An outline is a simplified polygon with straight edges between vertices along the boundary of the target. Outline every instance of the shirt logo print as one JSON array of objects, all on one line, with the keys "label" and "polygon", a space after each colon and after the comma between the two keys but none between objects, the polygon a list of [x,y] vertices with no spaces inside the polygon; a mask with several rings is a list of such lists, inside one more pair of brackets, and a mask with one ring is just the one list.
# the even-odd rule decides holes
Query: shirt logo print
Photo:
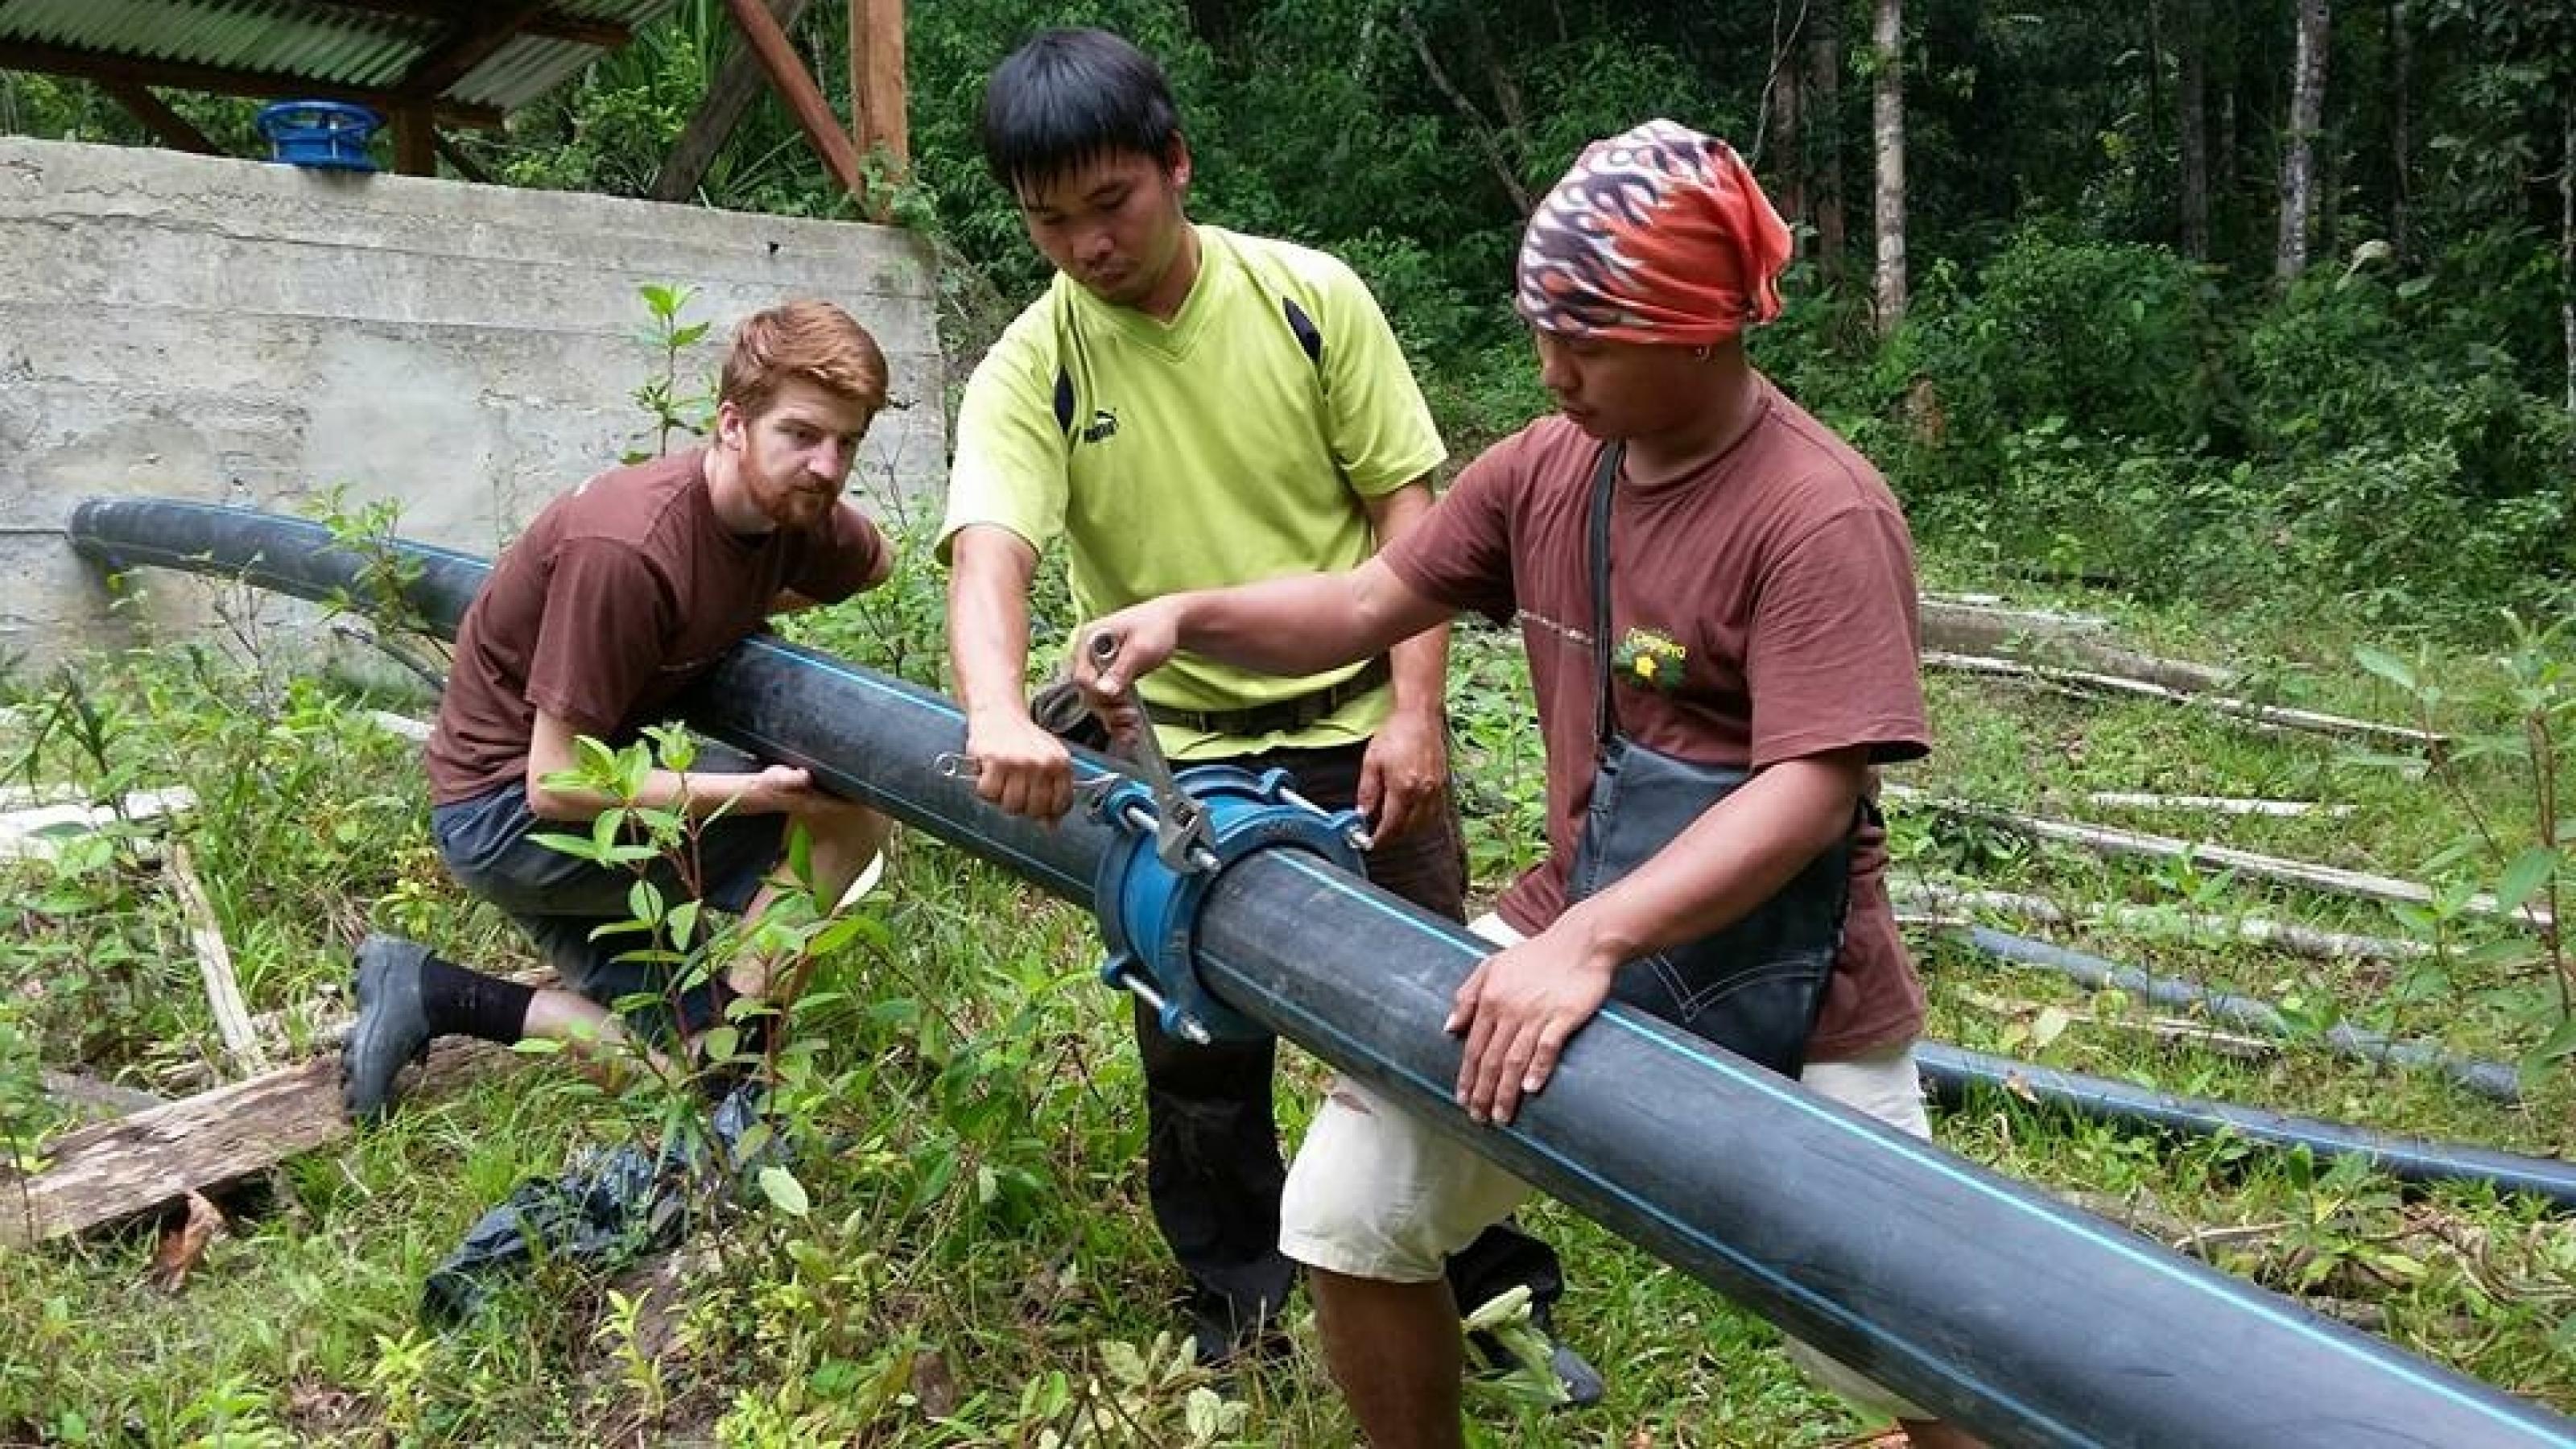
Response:
[{"label": "shirt logo print", "polygon": [[1637,627],[1626,631],[1613,655],[1614,670],[1631,676],[1633,680],[1666,694],[1675,693],[1683,682],[1688,656],[1686,647],[1661,630]]},{"label": "shirt logo print", "polygon": [[1118,429],[1118,420],[1114,412],[1105,408],[1095,409],[1089,423],[1081,430],[1080,437],[1084,443],[1100,443],[1115,435]]}]

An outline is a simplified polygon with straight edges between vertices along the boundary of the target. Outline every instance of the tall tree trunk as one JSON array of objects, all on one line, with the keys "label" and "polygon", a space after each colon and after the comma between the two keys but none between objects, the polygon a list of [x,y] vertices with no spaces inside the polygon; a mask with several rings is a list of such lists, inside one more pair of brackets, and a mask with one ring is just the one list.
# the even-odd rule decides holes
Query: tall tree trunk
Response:
[{"label": "tall tree trunk", "polygon": [[2210,183],[2206,109],[2207,69],[2203,0],[2184,0],[2178,19],[2176,120],[2179,170],[2179,226],[2183,254],[2198,262],[2210,257],[2209,202]]},{"label": "tall tree trunk", "polygon": [[[1782,213],[1794,223],[1810,222],[1811,203],[1807,146],[1803,130],[1800,23],[1805,0],[1776,0],[1770,69],[1766,84],[1768,104],[1762,131],[1757,134],[1753,159],[1775,178],[1774,186]],[[1790,8],[1794,2],[1801,8],[1794,15]]]},{"label": "tall tree trunk", "polygon": [[2276,282],[2285,289],[2304,272],[2308,258],[2316,204],[2316,145],[2321,125],[2326,76],[2329,23],[2329,0],[2297,0],[2297,23],[2290,112],[2284,141],[2275,265]]},{"label": "tall tree trunk", "polygon": [[2411,251],[2412,195],[2411,95],[2413,55],[2409,10],[2406,0],[2391,0],[2387,17],[2390,59],[2390,143],[2392,178],[2390,223],[2392,251],[2402,266]]},{"label": "tall tree trunk", "polygon": [[2562,291],[2562,329],[2567,372],[2566,403],[2570,415],[2576,415],[2576,95],[2563,101],[2562,159],[2559,174],[2562,208],[2561,269]]},{"label": "tall tree trunk", "polygon": [[1876,323],[1880,336],[1891,335],[1902,322],[1907,303],[1904,119],[1902,76],[1902,0],[1875,0],[1873,49],[1875,55],[1873,121],[1876,180],[1876,270],[1875,285]]},{"label": "tall tree trunk", "polygon": [[1848,245],[1840,125],[1840,4],[1833,0],[1815,6],[1809,22],[1809,86],[1805,109],[1810,154],[1815,157],[1813,187],[1820,267],[1827,278],[1838,280],[1843,274]]}]

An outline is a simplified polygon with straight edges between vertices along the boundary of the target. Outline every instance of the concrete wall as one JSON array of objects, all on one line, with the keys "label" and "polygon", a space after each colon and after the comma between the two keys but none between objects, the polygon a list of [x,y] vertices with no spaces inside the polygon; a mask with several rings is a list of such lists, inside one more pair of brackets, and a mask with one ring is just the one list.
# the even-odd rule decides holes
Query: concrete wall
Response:
[{"label": "concrete wall", "polygon": [[[899,230],[383,175],[362,177],[167,152],[0,138],[0,659],[43,660],[124,638],[109,622],[107,593],[59,536],[76,502],[92,494],[168,494],[291,512],[317,492],[344,483],[352,500],[398,499],[405,534],[488,555],[549,498],[652,441],[647,416],[629,396],[658,366],[638,288],[651,282],[698,288],[687,318],[716,324],[682,366],[691,391],[710,386],[733,322],[788,296],[821,295],[848,308],[888,354],[896,403],[872,428],[852,488],[881,519],[892,496],[935,492],[944,471],[944,430],[931,249]],[[203,612],[177,588],[154,587],[159,614]]]}]

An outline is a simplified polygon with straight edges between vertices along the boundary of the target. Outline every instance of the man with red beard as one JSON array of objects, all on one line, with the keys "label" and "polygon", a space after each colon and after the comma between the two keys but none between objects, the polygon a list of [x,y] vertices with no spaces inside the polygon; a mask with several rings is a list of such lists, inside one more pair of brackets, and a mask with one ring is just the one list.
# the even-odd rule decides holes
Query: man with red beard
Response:
[{"label": "man with red beard", "polygon": [[[873,524],[841,500],[858,444],[886,397],[886,365],[875,340],[838,306],[801,300],[750,316],[739,328],[721,376],[715,434],[707,447],[604,473],[547,506],[499,560],[459,626],[455,661],[426,753],[437,846],[458,881],[512,915],[539,945],[566,989],[539,989],[458,966],[411,942],[371,935],[357,950],[359,1019],[342,1048],[343,1105],[362,1121],[386,1112],[400,1067],[446,1033],[505,1043],[532,1037],[590,1043],[622,1037],[621,1019],[665,1045],[724,1021],[734,999],[766,995],[769,962],[745,957],[720,976],[690,987],[663,965],[625,959],[636,938],[594,931],[629,918],[633,875],[542,846],[533,836],[570,827],[577,834],[614,802],[548,782],[575,767],[577,737],[623,743],[675,711],[677,696],[774,613],[840,601],[887,578],[892,556]],[[779,890],[789,828],[806,831],[815,899],[829,909],[875,857],[889,828],[881,815],[815,788],[802,768],[652,770],[632,805],[683,812],[696,821],[693,882],[658,864],[654,878],[668,900],[694,894],[717,908],[756,917]]]},{"label": "man with red beard", "polygon": [[[1876,765],[1924,756],[1931,743],[1918,673],[1912,544],[1901,510],[1874,468],[1750,365],[1742,333],[1777,316],[1791,236],[1740,157],[1722,141],[1658,120],[1590,146],[1529,219],[1518,261],[1516,306],[1533,330],[1541,377],[1560,409],[1478,457],[1418,525],[1355,569],[1166,597],[1112,614],[1091,628],[1119,643],[1105,667],[1077,647],[1077,678],[1095,706],[1128,731],[1125,686],[1178,653],[1268,673],[1302,674],[1370,655],[1467,610],[1521,628],[1547,760],[1548,854],[1469,928],[1498,947],[1459,986],[1445,1030],[1463,1040],[1455,1109],[1467,1122],[1500,1126],[1546,1085],[1570,1039],[1612,998],[1723,1045],[1900,1130],[1930,1136],[1911,1048],[1924,1020],[1924,994],[1898,935],[1884,880],[1886,835],[1872,804]],[[1283,1252],[1308,1267],[1330,1368],[1377,1449],[1455,1449],[1462,1444],[1457,1335],[1441,1258],[1526,1199],[1528,1184],[1353,1078],[1330,1090],[1291,1168],[1281,1215]],[[1865,1409],[1898,1420],[1917,1449],[1973,1445],[1965,1433],[1809,1348],[1791,1345],[1802,1366]]]}]

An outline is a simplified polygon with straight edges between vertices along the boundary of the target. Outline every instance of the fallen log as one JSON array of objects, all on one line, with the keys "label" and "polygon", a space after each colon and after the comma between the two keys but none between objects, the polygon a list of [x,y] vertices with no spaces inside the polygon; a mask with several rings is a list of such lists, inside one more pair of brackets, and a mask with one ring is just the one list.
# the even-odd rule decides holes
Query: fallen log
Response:
[{"label": "fallen log", "polygon": [[[2401,904],[2429,905],[2434,893],[2422,883],[2146,833],[2027,815],[2019,812],[1937,799],[1910,787],[1887,785],[1882,790],[1888,798],[1920,803],[1942,813],[1980,821],[2037,838],[2075,845],[2101,855],[2177,860],[2327,893]],[[2465,908],[2469,913],[2535,930],[2549,930],[2555,922],[2547,908],[2528,904],[2508,911],[2490,894],[2472,896]]]},{"label": "fallen log", "polygon": [[2223,667],[2150,655],[2113,644],[2106,637],[2108,621],[2091,616],[1999,608],[1987,604],[1927,597],[1919,605],[1920,638],[1925,649],[1968,655],[2002,655],[2081,665],[2186,692],[2201,692],[2233,687],[2239,676]]},{"label": "fallen log", "polygon": [[2397,726],[2292,707],[2269,705],[2228,696],[2177,689],[2147,680],[1983,656],[1927,650],[1920,657],[1925,668],[2028,681],[2071,692],[2127,695],[2213,712],[2270,729],[2319,734],[2398,749],[2437,750],[2448,743],[2446,736],[2406,726]]},{"label": "fallen log", "polygon": [[2146,792],[2096,791],[2087,793],[2087,804],[2103,808],[2183,812],[2276,818],[2319,817],[2345,819],[2354,814],[2352,806],[2305,801],[2225,796],[2171,795]]},{"label": "fallen log", "polygon": [[[288,1157],[332,1143],[352,1131],[341,1107],[336,1054],[270,1072],[67,1134],[44,1148],[50,1166],[30,1176],[0,1171],[0,1246],[27,1246],[131,1217],[177,1198],[271,1168]],[[514,1056],[506,1049],[468,1040],[449,1040],[432,1049],[419,1092],[445,1089]]]},{"label": "fallen log", "polygon": [[2419,959],[2432,954],[2432,947],[2421,942],[2322,930],[2263,918],[2137,905],[2092,905],[2070,908],[2040,896],[1935,883],[1897,882],[1891,889],[1898,906],[1922,912],[1924,922],[1968,923],[1966,912],[1987,911],[2049,925],[2106,925],[2145,934],[2168,934],[2178,931],[2202,940],[2231,940],[2268,947],[2305,958],[2330,961],[2390,961]]}]

